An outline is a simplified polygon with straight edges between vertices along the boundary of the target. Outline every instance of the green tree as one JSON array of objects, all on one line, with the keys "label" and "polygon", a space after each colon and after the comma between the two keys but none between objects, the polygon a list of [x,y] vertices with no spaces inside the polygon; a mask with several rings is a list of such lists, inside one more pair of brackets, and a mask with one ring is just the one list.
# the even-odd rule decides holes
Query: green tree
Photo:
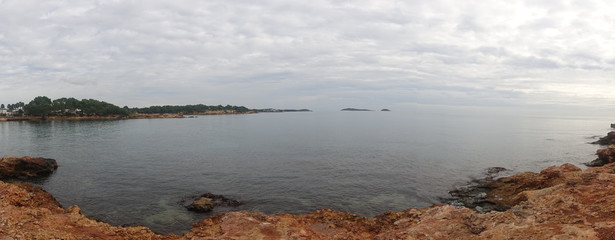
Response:
[{"label": "green tree", "polygon": [[130,115],[131,112],[125,108],[121,108],[115,105],[102,101],[91,99],[82,99],[77,106],[83,114],[90,116],[96,115],[100,116],[115,115]]},{"label": "green tree", "polygon": [[44,119],[49,113],[53,111],[53,107],[51,99],[45,96],[39,96],[32,100],[31,102],[24,106],[24,110],[26,115],[36,116],[40,116]]},{"label": "green tree", "polygon": [[53,108],[54,112],[55,112],[62,115],[73,115],[77,113],[77,110],[80,103],[80,101],[74,98],[58,98],[60,99],[53,100]]}]

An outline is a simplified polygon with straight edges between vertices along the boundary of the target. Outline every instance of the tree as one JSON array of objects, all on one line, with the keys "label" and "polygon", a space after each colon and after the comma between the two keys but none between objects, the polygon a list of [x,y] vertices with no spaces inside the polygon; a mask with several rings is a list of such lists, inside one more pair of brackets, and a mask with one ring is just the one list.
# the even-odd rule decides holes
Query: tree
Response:
[{"label": "tree", "polygon": [[240,106],[234,106],[230,105],[224,106],[220,105],[216,106],[209,106],[202,104],[198,104],[196,105],[170,106],[171,105],[159,106],[152,106],[144,108],[133,108],[132,111],[139,113],[151,114],[156,113],[156,114],[169,113],[197,114],[203,112],[223,110],[233,110],[237,112],[246,112],[250,110],[246,107]]},{"label": "tree", "polygon": [[74,98],[58,98],[60,99],[53,100],[53,108],[54,112],[55,112],[62,115],[72,115],[76,114],[80,101]]},{"label": "tree", "polygon": [[39,96],[32,100],[31,102],[24,106],[25,114],[28,115],[36,116],[40,116],[44,119],[52,110],[53,112],[53,107],[51,99],[45,96]]},{"label": "tree", "polygon": [[97,115],[101,116],[114,115],[130,115],[130,111],[125,108],[121,108],[115,105],[102,101],[91,99],[84,99],[79,102],[78,107],[83,114],[90,116]]},{"label": "tree", "polygon": [[6,105],[2,104],[1,103],[0,108],[5,108],[5,106]]}]

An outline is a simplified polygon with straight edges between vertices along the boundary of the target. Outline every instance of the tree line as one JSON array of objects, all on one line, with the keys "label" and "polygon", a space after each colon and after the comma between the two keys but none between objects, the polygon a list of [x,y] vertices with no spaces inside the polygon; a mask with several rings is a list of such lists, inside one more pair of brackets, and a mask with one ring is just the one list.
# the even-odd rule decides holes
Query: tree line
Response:
[{"label": "tree line", "polygon": [[243,106],[236,106],[228,105],[224,106],[220,105],[214,106],[210,106],[202,104],[198,104],[196,105],[190,105],[174,106],[170,105],[160,106],[153,106],[142,108],[133,108],[132,110],[137,113],[152,114],[160,114],[169,113],[176,114],[180,113],[185,114],[193,114],[212,111],[230,111],[238,113],[245,113],[251,110]]},{"label": "tree line", "polygon": [[38,96],[23,107],[25,115],[46,117],[47,116],[97,116],[120,115],[129,115],[131,112],[126,108],[121,108],[110,103],[93,99],[86,99],[78,100],[74,98],[61,98],[53,100],[45,96]]},{"label": "tree line", "polygon": [[[53,100],[45,96],[38,96],[27,104],[21,102],[14,104],[8,104],[8,110],[18,116],[22,115],[31,116],[40,116],[44,118],[48,116],[98,116],[121,115],[127,115],[139,113],[144,114],[163,114],[167,113],[178,114],[193,114],[212,111],[226,111],[240,113],[244,113],[251,110],[243,106],[222,105],[212,106],[201,104],[193,105],[173,106],[169,105],[161,106],[155,106],[140,108],[119,107],[113,104],[93,99],[84,99],[80,100],[73,98],[61,98]],[[4,109],[4,103],[0,107]],[[13,111],[19,108],[19,111]]]}]

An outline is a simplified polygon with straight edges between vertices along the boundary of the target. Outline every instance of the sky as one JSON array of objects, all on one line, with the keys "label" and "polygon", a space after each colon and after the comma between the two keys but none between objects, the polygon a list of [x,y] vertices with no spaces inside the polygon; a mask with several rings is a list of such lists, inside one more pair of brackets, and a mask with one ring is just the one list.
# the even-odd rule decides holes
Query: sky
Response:
[{"label": "sky", "polygon": [[145,1],[106,1],[68,0],[62,1],[0,0],[0,103],[28,102],[36,96],[92,98],[123,106],[140,107],[153,105],[220,104],[242,105],[253,108],[304,108],[329,110],[349,107],[398,109],[416,106],[445,106],[575,111],[579,109],[613,110],[615,106],[615,13],[615,1],[526,0],[491,1],[425,0],[389,1],[385,0],[331,1],[326,0],[294,1],[271,0]]}]

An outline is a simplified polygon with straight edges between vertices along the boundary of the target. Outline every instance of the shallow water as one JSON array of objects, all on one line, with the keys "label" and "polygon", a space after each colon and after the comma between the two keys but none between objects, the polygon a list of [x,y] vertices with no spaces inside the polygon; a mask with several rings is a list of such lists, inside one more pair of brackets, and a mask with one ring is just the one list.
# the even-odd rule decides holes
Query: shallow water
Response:
[{"label": "shallow water", "polygon": [[480,175],[485,168],[497,166],[517,171],[535,171],[548,166],[569,162],[577,164],[593,160],[596,146],[588,144],[592,136],[603,135],[608,131],[609,122],[603,119],[573,118],[526,117],[471,113],[428,112],[312,112],[308,113],[267,113],[243,115],[204,116],[182,119],[154,119],[93,121],[0,122],[0,155],[39,156],[57,159],[60,166],[57,172],[39,184],[54,195],[64,206],[79,205],[85,214],[112,224],[147,226],[160,233],[189,231],[192,223],[212,214],[189,213],[179,203],[184,197],[205,192],[220,194],[243,201],[245,205],[235,208],[220,208],[214,211],[244,210],[259,211],[269,214],[282,213],[304,213],[325,207],[367,216],[414,207],[425,207],[437,202],[450,189]]}]

